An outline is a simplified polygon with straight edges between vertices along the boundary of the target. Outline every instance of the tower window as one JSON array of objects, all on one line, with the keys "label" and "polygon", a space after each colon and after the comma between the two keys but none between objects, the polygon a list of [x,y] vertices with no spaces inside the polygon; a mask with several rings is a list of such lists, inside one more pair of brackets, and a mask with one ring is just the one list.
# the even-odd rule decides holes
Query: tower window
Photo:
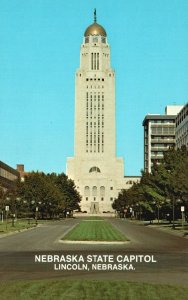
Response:
[{"label": "tower window", "polygon": [[94,53],[94,70],[96,70],[96,53]]},{"label": "tower window", "polygon": [[93,41],[94,43],[98,42],[98,38],[97,37],[93,37]]},{"label": "tower window", "polygon": [[97,187],[95,186],[93,186],[92,190],[92,194],[95,198],[97,195]]},{"label": "tower window", "polygon": [[[93,53],[91,53],[91,68],[93,71]],[[91,79],[90,78],[90,80],[91,80]]]},{"label": "tower window", "polygon": [[97,53],[97,70],[99,70],[99,53]]},{"label": "tower window", "polygon": [[97,167],[92,167],[91,169],[90,167],[89,173],[96,172],[97,173],[101,173],[100,169]]},{"label": "tower window", "polygon": [[86,198],[90,195],[90,191],[89,186],[85,186],[84,191],[84,195],[85,193]]},{"label": "tower window", "polygon": [[106,187],[102,186],[100,188],[100,193],[101,197],[104,197],[105,195],[105,188]]}]

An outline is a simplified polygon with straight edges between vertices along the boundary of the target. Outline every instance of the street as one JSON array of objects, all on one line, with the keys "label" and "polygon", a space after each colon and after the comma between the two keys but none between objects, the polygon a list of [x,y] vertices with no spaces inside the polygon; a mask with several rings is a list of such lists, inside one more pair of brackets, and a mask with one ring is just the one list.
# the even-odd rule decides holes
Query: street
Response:
[{"label": "street", "polygon": [[[25,279],[41,279],[45,278],[64,279],[90,279],[101,280],[99,279],[138,281],[177,284],[186,285],[188,281],[188,239],[170,234],[151,227],[121,219],[109,218],[107,220],[127,236],[130,242],[124,245],[112,244],[105,244],[101,245],[95,244],[65,244],[59,242],[63,235],[67,232],[74,226],[82,220],[81,219],[69,219],[43,225],[36,228],[8,236],[0,238],[0,255],[1,259],[0,272],[0,276],[1,280]],[[72,254],[87,256],[89,254],[113,254],[114,256],[121,255],[153,255],[158,262],[154,264],[150,263],[136,264],[134,271],[72,271],[54,271],[51,264],[35,264],[34,259],[36,254],[57,254],[61,255]]]}]

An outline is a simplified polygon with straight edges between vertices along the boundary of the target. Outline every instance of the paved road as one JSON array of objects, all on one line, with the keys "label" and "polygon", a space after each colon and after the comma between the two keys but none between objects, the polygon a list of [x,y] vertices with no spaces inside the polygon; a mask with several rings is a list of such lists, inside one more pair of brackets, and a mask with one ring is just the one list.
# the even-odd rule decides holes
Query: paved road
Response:
[{"label": "paved road", "polygon": [[[41,226],[37,228],[2,238],[0,238],[0,277],[2,280],[44,278],[79,279],[105,279],[156,282],[187,285],[188,279],[188,239],[172,235],[168,233],[146,226],[129,222],[125,220],[110,218],[107,220],[125,234],[131,242],[125,245],[96,245],[74,244],[63,244],[59,242],[62,236],[75,225],[80,222],[80,219],[70,219]],[[119,255],[153,255],[157,263],[139,263],[134,265],[135,269],[134,271],[91,271],[53,271],[53,264],[38,264],[34,263],[35,254],[55,254],[62,255],[73,254],[86,256],[95,254],[102,255],[110,254],[116,257]]]}]

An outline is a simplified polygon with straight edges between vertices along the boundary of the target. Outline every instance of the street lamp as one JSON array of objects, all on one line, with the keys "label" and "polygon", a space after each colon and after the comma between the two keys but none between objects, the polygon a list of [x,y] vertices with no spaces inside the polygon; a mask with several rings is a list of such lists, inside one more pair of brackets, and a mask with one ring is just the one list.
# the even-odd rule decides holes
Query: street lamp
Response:
[{"label": "street lamp", "polygon": [[160,209],[163,203],[164,205],[164,202],[161,202],[161,206],[158,199],[156,203],[156,201],[153,202],[153,204],[156,204],[157,210],[157,217],[158,223],[159,225],[160,215]]},{"label": "street lamp", "polygon": [[36,214],[35,218],[36,222],[36,227],[38,224],[38,206],[36,206]]},{"label": "street lamp", "polygon": [[183,206],[181,206],[182,222],[182,230],[184,230],[184,215],[185,207]]},{"label": "street lamp", "polygon": [[15,227],[15,214],[12,214],[12,227]]},{"label": "street lamp", "polygon": [[[36,202],[35,214],[35,218],[36,226],[38,225],[38,209],[39,211],[38,203],[40,206],[41,202],[40,201],[38,202]],[[31,203],[34,204],[35,202],[36,201],[32,200]]]},{"label": "street lamp", "polygon": [[[6,230],[7,230],[8,216],[9,209],[9,205],[7,205],[5,206],[6,218]],[[6,197],[6,200],[8,201],[11,199],[8,197]]]},{"label": "street lamp", "polygon": [[4,218],[3,213],[3,209],[2,208],[1,215],[1,221],[3,224]]},{"label": "street lamp", "polygon": [[16,204],[15,217],[16,221],[17,219],[17,202],[18,204],[21,199],[20,197],[16,197]]},{"label": "street lamp", "polygon": [[28,225],[30,225],[30,211],[28,203],[28,201],[24,199],[22,199],[22,202],[23,206],[22,207],[24,215],[26,218],[28,222]]},{"label": "street lamp", "polygon": [[181,200],[179,199],[175,200],[175,197],[173,197],[172,209],[173,213],[173,223],[172,228],[175,229],[175,208],[176,202],[181,202]]},{"label": "street lamp", "polygon": [[[140,202],[138,203],[136,203],[136,205],[139,209],[139,218],[141,222],[141,212],[142,214]],[[137,211],[138,213],[138,210]],[[137,217],[138,219],[138,216]]]}]

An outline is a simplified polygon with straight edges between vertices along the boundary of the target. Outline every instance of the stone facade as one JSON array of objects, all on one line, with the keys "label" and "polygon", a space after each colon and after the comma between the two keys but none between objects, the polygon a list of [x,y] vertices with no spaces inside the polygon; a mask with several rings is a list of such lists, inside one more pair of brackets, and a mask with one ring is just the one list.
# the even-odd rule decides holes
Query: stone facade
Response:
[{"label": "stone facade", "polygon": [[80,68],[76,71],[75,86],[75,156],[67,159],[67,175],[74,180],[78,190],[82,196],[81,209],[91,214],[112,211],[112,203],[122,188],[128,188],[126,182],[129,180],[124,178],[124,165],[123,158],[116,158],[116,140],[115,117],[115,73],[111,66],[110,57],[110,47],[108,43],[106,33],[103,27],[95,22],[87,28],[81,48],[80,53]]}]

